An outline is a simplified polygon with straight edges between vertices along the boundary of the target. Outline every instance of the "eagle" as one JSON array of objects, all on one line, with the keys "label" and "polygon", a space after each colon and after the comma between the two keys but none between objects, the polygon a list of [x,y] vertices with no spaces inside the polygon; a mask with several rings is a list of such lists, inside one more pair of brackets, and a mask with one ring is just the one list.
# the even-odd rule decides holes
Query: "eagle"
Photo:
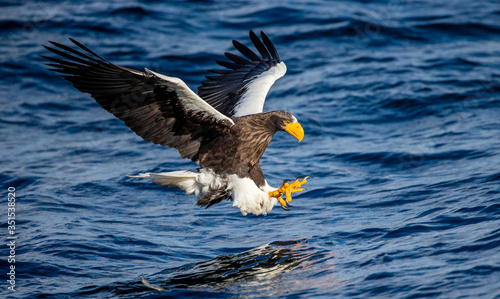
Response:
[{"label": "eagle", "polygon": [[49,41],[51,46],[43,46],[58,57],[41,56],[49,61],[49,70],[59,73],[77,89],[92,96],[99,105],[122,121],[134,132],[146,141],[177,149],[182,158],[187,158],[200,165],[196,171],[177,171],[162,173],[142,173],[130,177],[152,179],[154,183],[184,191],[199,196],[197,205],[207,208],[226,199],[231,200],[234,207],[239,208],[242,214],[267,215],[278,202],[284,210],[290,210],[291,194],[305,190],[302,185],[306,183],[308,177],[299,177],[294,180],[284,180],[281,187],[275,189],[269,185],[260,166],[259,161],[277,131],[287,132],[300,141],[305,137],[303,128],[294,115],[286,111],[263,112],[265,99],[272,85],[286,73],[286,67],[270,39],[261,31],[261,39],[251,30],[248,36],[260,55],[234,39],[232,44],[241,55],[225,52],[226,60],[215,60],[223,69],[207,70],[215,75],[207,76],[198,89],[198,95],[180,79],[160,74],[145,68],[144,72],[118,66],[106,60],[76,40],[68,38],[78,49],[57,42]]}]

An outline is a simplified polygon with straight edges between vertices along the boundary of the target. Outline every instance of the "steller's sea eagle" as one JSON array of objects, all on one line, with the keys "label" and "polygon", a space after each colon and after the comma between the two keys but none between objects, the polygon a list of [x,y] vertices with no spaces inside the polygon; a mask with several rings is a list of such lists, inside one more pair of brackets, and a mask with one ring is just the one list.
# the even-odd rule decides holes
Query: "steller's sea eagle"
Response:
[{"label": "steller's sea eagle", "polygon": [[53,63],[46,63],[54,71],[60,73],[80,91],[88,93],[105,109],[121,120],[138,135],[148,142],[176,148],[182,157],[190,159],[200,165],[199,171],[179,171],[164,173],[147,173],[132,177],[153,179],[155,184],[182,189],[188,194],[200,195],[197,205],[207,207],[229,198],[244,216],[249,212],[257,215],[269,213],[278,201],[286,211],[290,207],[291,193],[303,191],[301,185],[307,182],[307,177],[299,177],[293,182],[285,180],[280,188],[273,188],[269,186],[258,162],[277,131],[286,131],[301,141],[304,135],[303,128],[291,113],[284,111],[262,112],[266,96],[273,83],[285,74],[286,68],[269,38],[261,31],[261,39],[251,30],[250,38],[261,57],[241,43],[233,40],[233,45],[244,57],[230,53],[224,55],[231,61],[215,61],[226,70],[208,70],[216,75],[207,78],[198,89],[198,96],[180,79],[163,75],[147,69],[143,72],[114,65],[75,40],[69,39],[81,49],[77,50],[59,43],[50,42],[54,47],[43,46],[60,58],[41,56]]}]

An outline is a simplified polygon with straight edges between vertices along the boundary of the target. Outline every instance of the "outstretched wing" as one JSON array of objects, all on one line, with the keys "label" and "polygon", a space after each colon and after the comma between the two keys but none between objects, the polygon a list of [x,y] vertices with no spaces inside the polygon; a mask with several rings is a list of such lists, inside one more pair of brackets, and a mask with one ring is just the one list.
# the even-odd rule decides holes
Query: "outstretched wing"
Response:
[{"label": "outstretched wing", "polygon": [[207,81],[202,82],[202,86],[198,87],[198,94],[207,102],[226,116],[240,116],[262,112],[265,99],[269,90],[276,80],[282,77],[286,72],[286,66],[280,59],[275,47],[267,36],[261,31],[262,42],[253,31],[250,31],[250,39],[261,56],[261,58],[255,53],[247,47],[233,39],[233,46],[246,58],[230,53],[225,52],[225,56],[232,61],[215,61],[220,65],[227,68],[227,70],[208,70],[211,72],[218,74],[218,76],[207,76]]},{"label": "outstretched wing", "polygon": [[188,158],[194,161],[198,159],[197,154],[201,144],[222,134],[235,123],[203,100],[191,90],[187,86],[182,80],[155,73],[146,69],[146,73],[118,66],[109,62],[75,40],[69,39],[81,49],[77,50],[59,43],[51,42],[54,47],[44,47],[61,57],[57,58],[42,56],[53,63],[46,64],[54,68],[50,70],[64,74],[63,77],[72,83],[74,87],[83,92],[88,93],[105,109],[121,120],[138,135],[147,141],[176,148],[183,158]]}]

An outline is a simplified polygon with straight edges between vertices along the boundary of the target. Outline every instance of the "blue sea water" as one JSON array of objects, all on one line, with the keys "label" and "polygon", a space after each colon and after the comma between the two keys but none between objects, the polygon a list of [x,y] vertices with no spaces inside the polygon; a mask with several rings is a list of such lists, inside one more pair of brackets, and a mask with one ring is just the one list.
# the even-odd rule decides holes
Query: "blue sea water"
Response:
[{"label": "blue sea water", "polygon": [[[500,3],[496,1],[400,1],[81,1],[2,1],[0,5],[0,69],[1,195],[0,234],[7,243],[7,187],[16,188],[16,293],[7,289],[8,247],[2,246],[0,264],[0,298],[127,298],[197,297],[375,298],[500,298]],[[206,210],[195,206],[196,197],[126,176],[144,171],[161,172],[195,168],[192,162],[181,159],[176,151],[145,142],[91,99],[45,68],[41,56],[49,53],[41,46],[50,40],[65,43],[73,37],[116,64],[141,70],[145,67],[181,78],[194,90],[224,51],[233,51],[232,38],[249,45],[248,30],[264,31],[274,42],[289,72],[272,87],[264,110],[287,110],[296,115],[307,133],[301,144],[288,134],[277,134],[260,163],[270,184],[277,186],[285,179],[309,174],[308,191],[294,196],[294,209],[288,213],[277,207],[267,216],[243,216],[227,201]],[[141,282],[143,274],[150,287]]]}]

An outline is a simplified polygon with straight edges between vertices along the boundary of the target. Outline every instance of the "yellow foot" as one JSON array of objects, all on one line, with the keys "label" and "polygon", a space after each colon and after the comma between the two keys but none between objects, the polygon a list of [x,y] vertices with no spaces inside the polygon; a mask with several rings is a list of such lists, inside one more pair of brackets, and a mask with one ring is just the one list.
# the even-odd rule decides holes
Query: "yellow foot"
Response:
[{"label": "yellow foot", "polygon": [[[269,197],[273,197],[277,198],[281,205],[284,210],[291,210],[288,208],[293,206],[289,204],[292,199],[291,194],[293,193],[300,192],[305,190],[304,188],[300,188],[303,184],[307,183],[308,176],[306,177],[299,177],[292,183],[288,183],[292,180],[285,180],[282,186],[276,190],[272,191],[268,193]],[[285,199],[283,199],[283,195],[285,195]]]}]

